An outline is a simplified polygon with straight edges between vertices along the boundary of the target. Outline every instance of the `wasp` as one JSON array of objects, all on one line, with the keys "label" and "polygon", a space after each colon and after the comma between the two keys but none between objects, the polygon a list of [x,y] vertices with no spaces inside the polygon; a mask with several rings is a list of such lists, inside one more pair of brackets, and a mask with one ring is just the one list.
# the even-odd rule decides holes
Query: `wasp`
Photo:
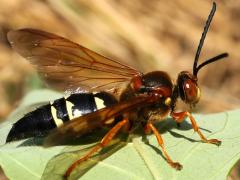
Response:
[{"label": "wasp", "polygon": [[[71,165],[65,173],[65,177],[68,177],[75,168],[84,161],[88,160],[92,155],[108,145],[115,136],[121,131],[132,133],[134,128],[140,126],[143,130],[145,134],[153,133],[156,137],[168,164],[177,170],[181,170],[183,166],[179,163],[172,160],[165,149],[164,142],[161,135],[154,125],[157,121],[164,120],[168,113],[176,123],[181,123],[185,118],[189,118],[194,131],[198,133],[202,142],[211,144],[220,145],[221,141],[217,139],[207,139],[200,130],[194,118],[191,113],[187,111],[177,112],[175,107],[178,99],[191,106],[195,105],[199,102],[201,93],[198,84],[198,73],[204,66],[227,57],[228,53],[223,53],[209,59],[198,65],[198,61],[205,38],[216,10],[216,3],[214,2],[203,31],[195,56],[192,73],[188,71],[179,72],[176,82],[173,82],[168,74],[163,71],[155,71],[144,74],[134,68],[117,61],[107,58],[82,46],[60,36],[39,30],[33,29],[22,29],[8,32],[8,39],[14,50],[24,57],[35,66],[41,76],[49,86],[60,90],[73,89],[80,89],[81,91],[73,93],[70,96],[58,99],[33,111],[28,113],[13,125],[7,137],[7,142],[44,134],[50,132],[45,140],[45,145],[56,145],[86,134],[101,128],[109,128],[109,130],[99,143],[82,157]],[[124,87],[124,88],[118,96],[113,93]]]}]

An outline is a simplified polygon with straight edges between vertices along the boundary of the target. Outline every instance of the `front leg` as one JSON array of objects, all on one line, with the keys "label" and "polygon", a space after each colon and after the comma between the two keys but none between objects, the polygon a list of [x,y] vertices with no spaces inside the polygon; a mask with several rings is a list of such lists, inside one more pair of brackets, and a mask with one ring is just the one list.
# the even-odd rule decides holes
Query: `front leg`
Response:
[{"label": "front leg", "polygon": [[220,141],[216,139],[208,139],[210,140],[206,139],[206,138],[202,133],[199,128],[194,118],[191,114],[192,113],[186,112],[188,111],[184,111],[182,112],[173,112],[172,111],[171,116],[177,123],[181,123],[184,120],[186,116],[189,117],[190,120],[193,128],[195,132],[197,132],[198,133],[200,137],[203,142],[208,143],[214,144],[218,146],[222,145],[221,144],[221,141]]}]

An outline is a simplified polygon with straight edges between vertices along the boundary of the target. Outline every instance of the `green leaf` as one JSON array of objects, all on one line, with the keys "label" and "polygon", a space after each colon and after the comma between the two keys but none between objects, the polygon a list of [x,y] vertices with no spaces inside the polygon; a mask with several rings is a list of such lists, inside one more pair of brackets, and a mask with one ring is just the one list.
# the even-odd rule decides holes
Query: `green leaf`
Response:
[{"label": "green leaf", "polygon": [[[100,162],[89,170],[80,178],[85,179],[187,179],[225,179],[228,173],[232,167],[240,157],[240,131],[239,120],[240,110],[208,115],[194,115],[199,126],[203,134],[208,138],[216,138],[222,140],[222,145],[218,147],[210,144],[200,143],[198,133],[194,133],[188,120],[182,123],[180,128],[177,128],[175,122],[170,118],[155,125],[161,133],[168,153],[173,160],[180,162],[183,166],[182,171],[177,171],[170,167],[162,156],[161,150],[158,145],[155,137],[151,135],[147,137],[150,145],[145,144],[140,137],[133,138],[132,142],[123,145],[110,147],[101,152],[103,155]],[[49,148],[45,148],[35,145],[39,139],[31,139],[4,144],[6,137],[13,122],[23,115],[23,111],[29,108],[31,104],[36,104],[45,102],[50,99],[61,97],[61,94],[56,93],[49,91],[38,91],[26,97],[18,109],[9,117],[7,121],[0,126],[1,144],[3,144],[0,148],[0,164],[9,179],[47,179],[59,179],[72,162],[80,157],[91,146],[95,143],[82,145],[70,146],[58,146]],[[70,178],[75,179],[81,171],[83,166],[80,165]],[[96,155],[92,160],[99,160]]]}]

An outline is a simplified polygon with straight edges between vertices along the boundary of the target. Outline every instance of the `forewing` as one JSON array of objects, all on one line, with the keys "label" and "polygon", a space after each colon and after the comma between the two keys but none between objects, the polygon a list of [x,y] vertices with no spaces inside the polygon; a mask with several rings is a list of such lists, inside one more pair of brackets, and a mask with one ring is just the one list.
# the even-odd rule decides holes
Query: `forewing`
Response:
[{"label": "forewing", "polygon": [[139,73],[138,71],[128,66],[100,55],[84,47],[62,37],[46,32],[34,29],[19,29],[21,30],[11,31],[8,34],[8,39],[14,49],[21,55],[34,64],[41,75],[48,85],[56,89],[63,90],[80,88],[87,91],[112,89],[125,82],[128,82],[131,78]]},{"label": "forewing", "polygon": [[87,114],[74,119],[64,124],[60,127],[53,130],[50,133],[45,140],[44,144],[46,147],[51,146],[53,146],[66,143],[66,142],[71,141],[75,138],[92,131],[93,130],[97,128],[99,128],[108,120],[122,114],[125,114],[131,111],[135,110],[139,108],[155,102],[158,99],[151,97],[153,96],[145,96],[141,97],[136,97],[131,99],[131,100],[119,103],[111,107],[107,107],[99,110],[92,113]]}]

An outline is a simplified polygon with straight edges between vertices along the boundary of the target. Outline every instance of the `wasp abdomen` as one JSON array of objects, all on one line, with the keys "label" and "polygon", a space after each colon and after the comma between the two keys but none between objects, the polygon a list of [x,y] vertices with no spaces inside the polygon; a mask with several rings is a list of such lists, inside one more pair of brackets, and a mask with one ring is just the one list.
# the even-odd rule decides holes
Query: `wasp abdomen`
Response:
[{"label": "wasp abdomen", "polygon": [[40,107],[33,111],[28,113],[22,118],[14,124],[9,133],[6,142],[27,138],[29,137],[42,136],[54,128],[61,126],[64,123],[77,117],[81,116],[85,114],[91,113],[99,109],[110,106],[117,103],[117,100],[113,96],[108,93],[104,92],[97,93],[76,93],[71,95],[67,97],[58,99],[46,105]]},{"label": "wasp abdomen", "polygon": [[51,129],[55,128],[56,126],[56,124],[54,123],[51,111],[51,105],[50,104],[40,107],[34,111],[28,113],[22,118],[14,124],[9,133],[7,137],[6,143],[14,140],[21,139],[28,137],[35,136],[41,136]]}]

